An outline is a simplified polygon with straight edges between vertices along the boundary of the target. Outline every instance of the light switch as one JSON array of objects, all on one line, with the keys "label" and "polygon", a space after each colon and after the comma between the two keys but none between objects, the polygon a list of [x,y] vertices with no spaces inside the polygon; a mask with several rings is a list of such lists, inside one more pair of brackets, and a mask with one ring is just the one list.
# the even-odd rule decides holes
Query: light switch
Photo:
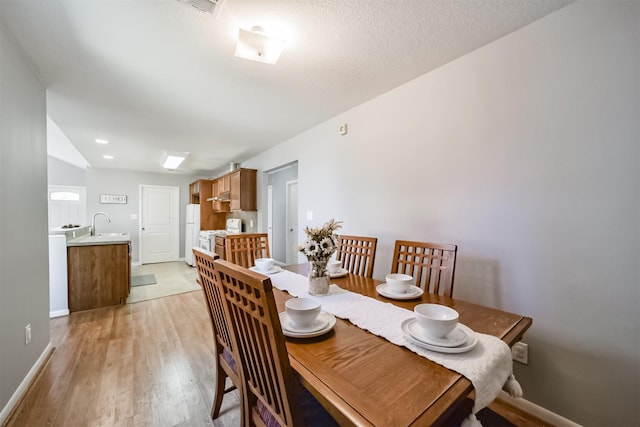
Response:
[{"label": "light switch", "polygon": [[313,220],[313,212],[311,211],[307,211],[306,214],[306,219],[309,221]]}]

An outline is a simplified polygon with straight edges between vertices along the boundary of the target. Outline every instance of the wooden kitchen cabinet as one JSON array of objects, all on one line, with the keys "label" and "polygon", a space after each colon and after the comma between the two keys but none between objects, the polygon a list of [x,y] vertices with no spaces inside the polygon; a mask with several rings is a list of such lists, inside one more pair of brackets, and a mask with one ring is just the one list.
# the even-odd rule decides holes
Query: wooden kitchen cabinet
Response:
[{"label": "wooden kitchen cabinet", "polygon": [[214,252],[219,256],[221,260],[225,260],[226,259],[225,250],[225,237],[220,236],[216,236],[215,239],[215,248]]},{"label": "wooden kitchen cabinet", "polygon": [[189,203],[194,204],[199,204],[200,202],[200,181],[192,182],[189,186]]},{"label": "wooden kitchen cabinet", "polygon": [[229,173],[230,185],[230,210],[233,211],[241,210],[246,211],[257,211],[256,182],[257,170],[253,169],[246,169],[242,168]]},{"label": "wooden kitchen cabinet", "polygon": [[121,304],[125,304],[130,292],[130,243],[120,243],[116,244],[108,244],[77,246],[67,246],[68,296],[69,311],[73,312]]},{"label": "wooden kitchen cabinet", "polygon": [[230,174],[227,174],[222,176],[217,179],[218,185],[218,193],[220,196],[224,196],[226,194],[230,192]]},{"label": "wooden kitchen cabinet", "polygon": [[219,183],[221,178],[213,180],[212,188],[213,198],[212,204],[212,208],[214,212],[229,212],[230,210],[228,198],[228,194],[225,198],[220,191]]},{"label": "wooden kitchen cabinet", "polygon": [[225,229],[225,215],[215,211],[212,209],[213,189],[214,180],[199,180],[190,184],[190,189],[197,188],[199,193],[198,196],[198,202],[200,206],[200,230],[204,230]]}]

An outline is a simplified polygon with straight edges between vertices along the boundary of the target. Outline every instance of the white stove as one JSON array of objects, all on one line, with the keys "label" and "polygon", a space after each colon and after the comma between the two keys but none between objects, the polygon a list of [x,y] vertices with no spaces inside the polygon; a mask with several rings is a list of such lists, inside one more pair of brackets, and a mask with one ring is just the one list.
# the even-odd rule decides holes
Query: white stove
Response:
[{"label": "white stove", "polygon": [[199,247],[204,250],[211,252],[215,251],[215,236],[223,237],[229,234],[236,234],[242,232],[242,220],[235,218],[231,218],[226,220],[226,224],[227,228],[223,230],[204,230],[200,231]]}]

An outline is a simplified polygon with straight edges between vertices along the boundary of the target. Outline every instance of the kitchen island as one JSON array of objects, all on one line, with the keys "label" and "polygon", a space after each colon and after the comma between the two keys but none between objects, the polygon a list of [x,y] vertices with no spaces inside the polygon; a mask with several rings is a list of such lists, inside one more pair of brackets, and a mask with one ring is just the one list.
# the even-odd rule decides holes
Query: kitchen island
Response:
[{"label": "kitchen island", "polygon": [[125,303],[130,291],[130,236],[126,233],[104,233],[93,236],[87,235],[67,241],[68,296],[69,311],[74,312]]}]

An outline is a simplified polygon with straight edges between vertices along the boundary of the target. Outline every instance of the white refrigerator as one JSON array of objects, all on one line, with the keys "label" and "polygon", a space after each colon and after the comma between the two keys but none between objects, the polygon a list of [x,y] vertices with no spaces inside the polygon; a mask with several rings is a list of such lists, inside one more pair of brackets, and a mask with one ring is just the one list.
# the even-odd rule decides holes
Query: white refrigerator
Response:
[{"label": "white refrigerator", "polygon": [[193,256],[192,247],[199,247],[200,221],[200,204],[188,204],[186,207],[186,219],[185,242],[185,260],[187,264],[195,267],[195,261]]}]

